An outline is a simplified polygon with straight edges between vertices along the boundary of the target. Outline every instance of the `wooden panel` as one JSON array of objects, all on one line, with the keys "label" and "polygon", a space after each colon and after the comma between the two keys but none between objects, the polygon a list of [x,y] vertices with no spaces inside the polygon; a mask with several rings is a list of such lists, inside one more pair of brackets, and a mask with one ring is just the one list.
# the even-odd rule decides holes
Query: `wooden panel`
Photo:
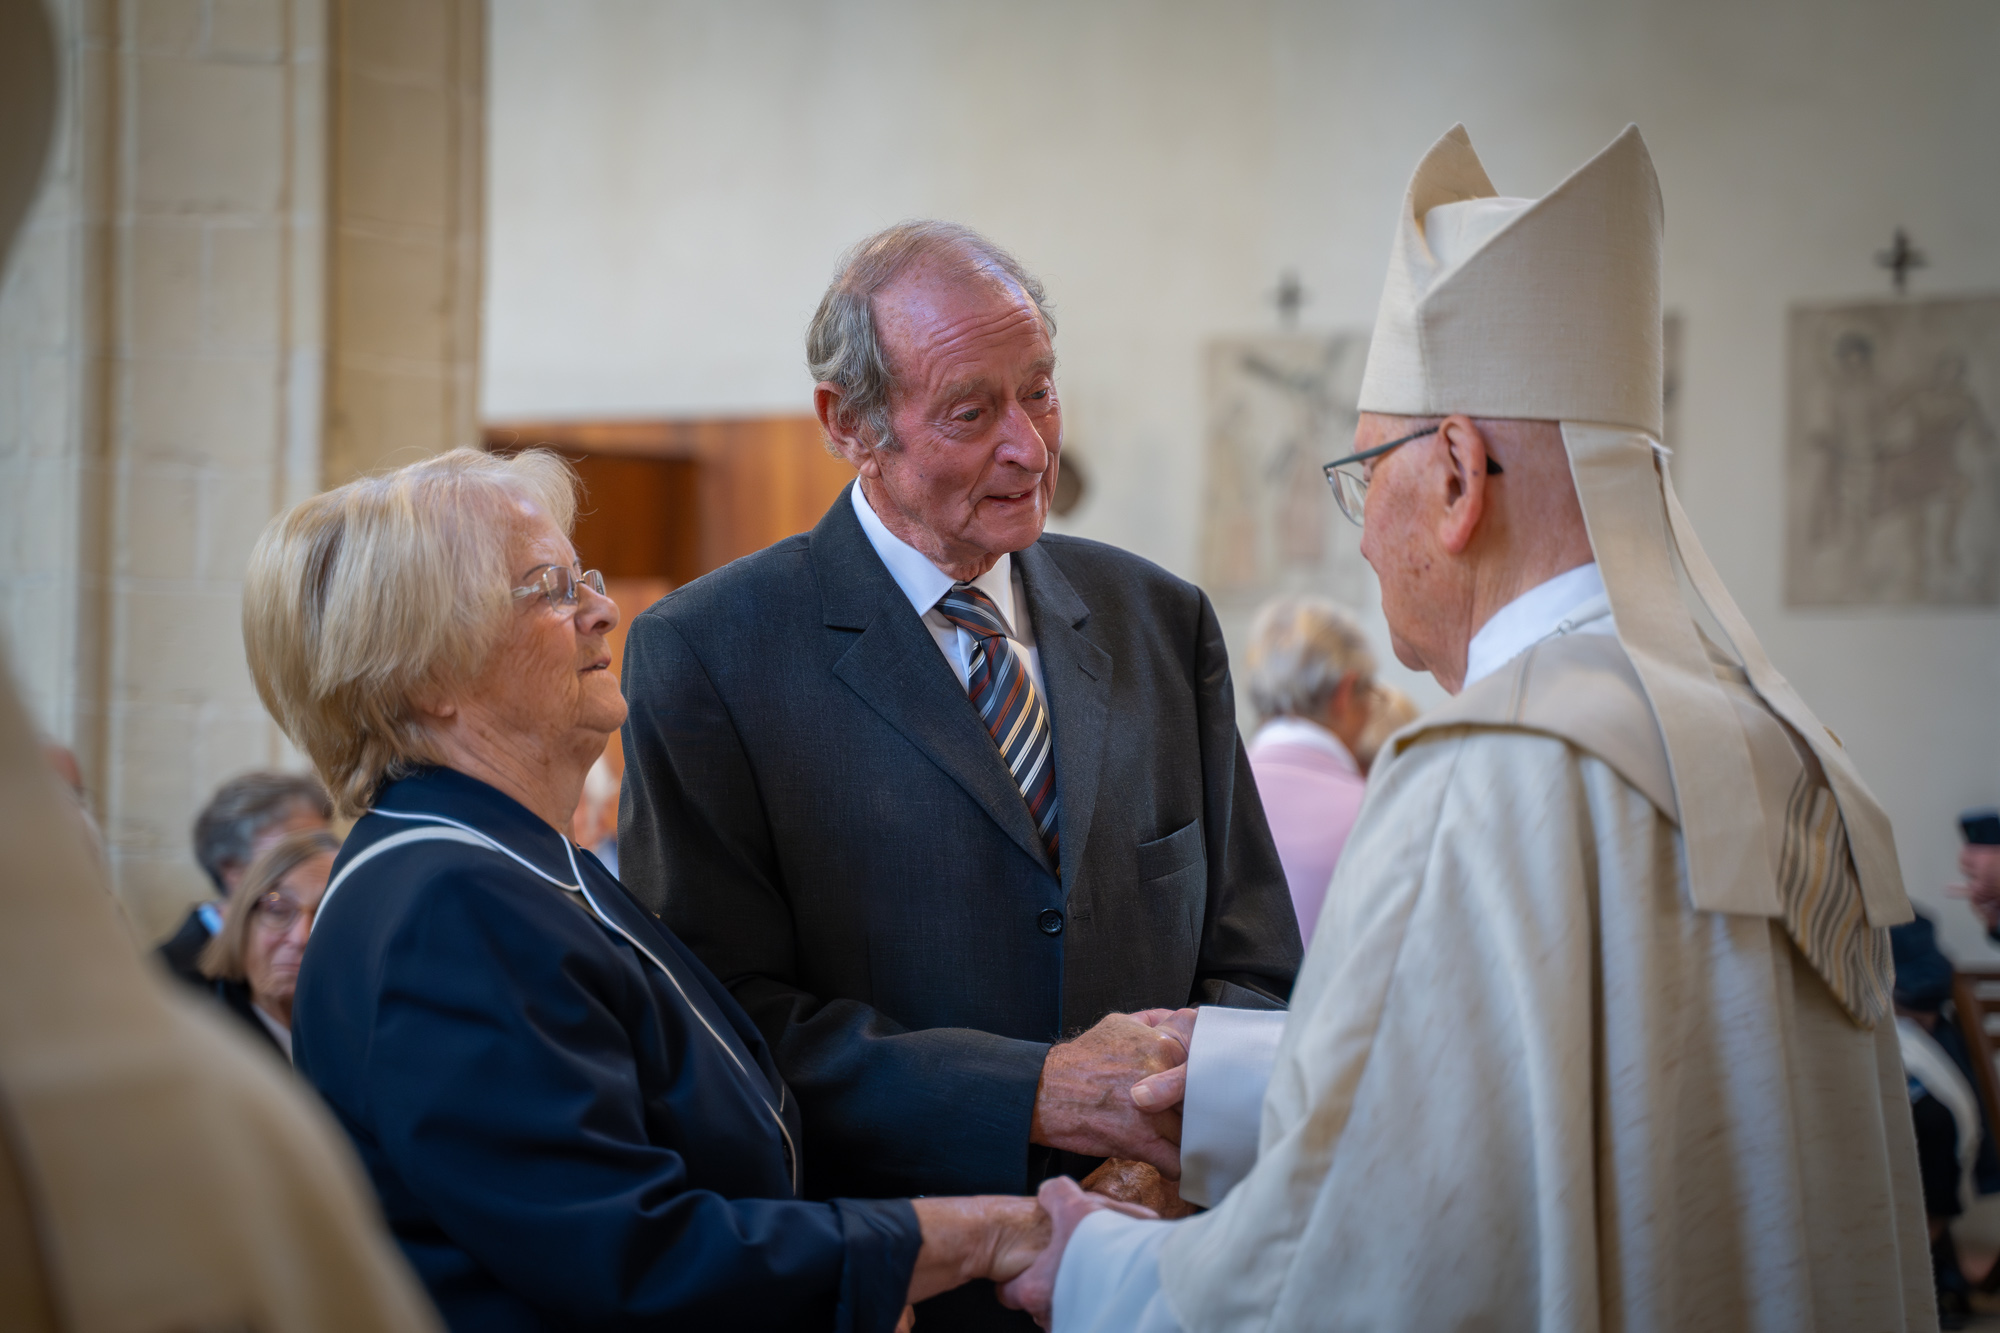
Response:
[{"label": "wooden panel", "polygon": [[576,466],[584,491],[572,540],[583,565],[600,569],[608,579],[665,579],[676,586],[701,575],[698,505],[698,464],[688,459],[567,454]]},{"label": "wooden panel", "polygon": [[701,557],[706,568],[713,569],[815,525],[854,474],[846,462],[825,452],[817,419],[809,416],[768,419],[755,423],[726,423],[699,438],[702,527]]},{"label": "wooden panel", "polygon": [[[652,572],[683,582],[815,525],[854,473],[844,461],[825,452],[817,420],[809,415],[689,420],[494,423],[485,429],[486,447],[503,451],[548,444],[574,459],[606,465],[615,461],[684,460],[694,464],[695,498],[691,519],[677,509],[661,513],[660,522],[685,523],[692,532],[693,555],[688,574],[671,573],[662,565]],[[606,490],[590,503],[605,506],[607,522],[627,536],[646,524],[639,508],[628,508]],[[607,471],[607,488],[619,485]]]}]

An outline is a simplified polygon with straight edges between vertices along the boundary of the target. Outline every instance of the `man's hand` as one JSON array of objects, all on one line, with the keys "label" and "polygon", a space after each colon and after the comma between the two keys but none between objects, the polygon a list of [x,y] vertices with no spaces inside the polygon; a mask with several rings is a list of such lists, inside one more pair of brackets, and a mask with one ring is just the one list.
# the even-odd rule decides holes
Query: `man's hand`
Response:
[{"label": "man's hand", "polygon": [[1971,907],[1982,919],[1990,931],[2000,927],[2000,847],[1968,844],[1962,848],[1958,866],[1966,880],[1951,891],[1956,895],[1968,899]]},{"label": "man's hand", "polygon": [[1180,1220],[1200,1210],[1181,1198],[1175,1182],[1166,1179],[1154,1168],[1142,1162],[1116,1158],[1107,1160],[1082,1181],[1082,1189],[1111,1199],[1144,1207],[1164,1220]]},{"label": "man's hand", "polygon": [[[1043,1068],[1030,1129],[1031,1142],[1092,1156],[1129,1158],[1148,1163],[1170,1179],[1179,1178],[1179,1111],[1148,1112],[1135,1105],[1130,1091],[1136,1082],[1186,1062],[1186,1042],[1169,1011],[1148,1011],[1142,1016],[1111,1014],[1076,1039],[1052,1047]],[[1185,1026],[1191,1032],[1192,1010]]]},{"label": "man's hand", "polygon": [[[1187,1068],[1184,1060],[1173,1067],[1137,1082],[1130,1090],[1131,1099],[1141,1110],[1154,1115],[1177,1110],[1184,1099]],[[1198,1013],[1195,1009],[1176,1010],[1149,1010],[1135,1016],[1175,1035],[1185,1050],[1191,1050],[1194,1029]]]},{"label": "man's hand", "polygon": [[1152,1219],[1155,1215],[1148,1209],[1086,1192],[1068,1177],[1054,1177],[1041,1184],[1037,1200],[1051,1224],[1051,1233],[1045,1247],[1025,1271],[1000,1287],[998,1294],[1003,1305],[1029,1312],[1044,1330],[1050,1327],[1054,1286],[1066,1246],[1077,1225],[1092,1213],[1106,1209],[1134,1217]]}]

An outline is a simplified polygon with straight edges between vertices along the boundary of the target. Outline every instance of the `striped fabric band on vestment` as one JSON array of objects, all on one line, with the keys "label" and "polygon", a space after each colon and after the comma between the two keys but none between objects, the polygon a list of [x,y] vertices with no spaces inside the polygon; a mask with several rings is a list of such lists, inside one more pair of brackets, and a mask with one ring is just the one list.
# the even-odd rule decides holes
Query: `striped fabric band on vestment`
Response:
[{"label": "striped fabric band on vestment", "polygon": [[974,645],[968,665],[967,691],[1021,792],[1055,866],[1059,869],[1057,817],[1058,807],[1054,776],[1052,734],[1047,710],[990,596],[970,584],[959,582],[941,599],[937,608],[953,624],[973,635]]},{"label": "striped fabric band on vestment", "polygon": [[1887,929],[1869,926],[1840,810],[1831,789],[1803,770],[1788,801],[1784,839],[1778,881],[1789,935],[1856,1024],[1870,1028],[1890,1013],[1893,967]]}]

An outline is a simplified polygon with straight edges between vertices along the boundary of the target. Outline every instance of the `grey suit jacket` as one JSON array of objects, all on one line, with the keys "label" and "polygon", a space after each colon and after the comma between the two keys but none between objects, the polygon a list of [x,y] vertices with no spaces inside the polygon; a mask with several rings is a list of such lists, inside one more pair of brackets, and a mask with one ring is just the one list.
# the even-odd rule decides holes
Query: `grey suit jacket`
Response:
[{"label": "grey suit jacket", "polygon": [[1281,1006],[1302,956],[1295,916],[1235,723],[1225,649],[1211,605],[1197,588],[1132,555],[1098,543],[1051,535],[1017,555],[1053,721],[1062,867],[1058,878],[1011,776],[951,667],[867,540],[844,493],[815,528],[684,586],[635,618],[628,635],[622,681],[630,705],[619,845],[623,881],[717,973],[763,1031],[804,1112],[806,1193],[815,1197],[1023,1191],[1051,1172],[1083,1166],[1028,1147],[1034,1097],[1048,1045],[1112,1012],[1204,1002]]}]

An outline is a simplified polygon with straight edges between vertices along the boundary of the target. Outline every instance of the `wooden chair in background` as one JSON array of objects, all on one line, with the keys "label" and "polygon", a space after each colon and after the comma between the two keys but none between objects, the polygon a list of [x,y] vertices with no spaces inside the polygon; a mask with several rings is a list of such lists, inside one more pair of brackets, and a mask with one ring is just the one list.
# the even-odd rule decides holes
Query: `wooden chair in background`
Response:
[{"label": "wooden chair in background", "polygon": [[1957,965],[1953,985],[1953,1001],[1974,1067],[1976,1090],[1989,1122],[2000,1128],[2000,1075],[1996,1075],[1995,1061],[1996,1049],[2000,1049],[2000,967]]},{"label": "wooden chair in background", "polygon": [[[1989,1125],[2000,1127],[2000,1074],[1996,1074],[1995,1055],[2000,1046],[2000,967],[1956,965],[1953,983],[1953,1003],[1973,1066],[1975,1089]],[[1994,1262],[1979,1281],[1976,1288],[1985,1295],[2000,1292],[2000,1262]]]}]

